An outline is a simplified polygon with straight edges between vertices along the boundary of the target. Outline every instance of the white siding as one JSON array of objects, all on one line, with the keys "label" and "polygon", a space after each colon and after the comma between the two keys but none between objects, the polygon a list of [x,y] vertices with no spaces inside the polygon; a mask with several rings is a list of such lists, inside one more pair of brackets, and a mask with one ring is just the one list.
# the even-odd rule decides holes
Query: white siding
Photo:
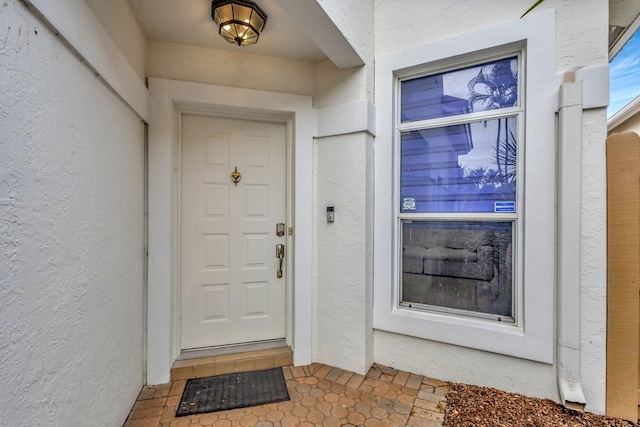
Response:
[{"label": "white siding", "polygon": [[122,425],[143,383],[143,125],[135,113],[64,46],[61,41],[17,0],[9,0],[0,11],[0,24],[4,34],[0,49],[0,103],[0,363],[2,367],[0,374],[0,426],[37,425]]}]

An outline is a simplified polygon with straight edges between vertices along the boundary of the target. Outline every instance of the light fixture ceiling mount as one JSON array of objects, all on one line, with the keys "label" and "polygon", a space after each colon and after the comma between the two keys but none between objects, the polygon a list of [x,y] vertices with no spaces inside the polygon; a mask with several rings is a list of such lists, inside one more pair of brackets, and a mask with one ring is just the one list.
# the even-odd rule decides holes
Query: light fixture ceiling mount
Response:
[{"label": "light fixture ceiling mount", "polygon": [[267,15],[258,5],[251,1],[247,0],[212,0],[212,18],[219,27],[219,34],[230,43],[236,44],[239,46],[244,46],[255,44],[264,28],[267,20]]}]

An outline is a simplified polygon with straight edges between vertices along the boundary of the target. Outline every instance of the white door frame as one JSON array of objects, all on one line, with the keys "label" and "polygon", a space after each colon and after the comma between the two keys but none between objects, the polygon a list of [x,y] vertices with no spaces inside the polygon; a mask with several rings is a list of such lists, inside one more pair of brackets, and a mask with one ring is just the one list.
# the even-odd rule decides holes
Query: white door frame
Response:
[{"label": "white door frame", "polygon": [[[285,221],[286,227],[293,226],[293,206],[289,203],[292,195],[292,134],[289,130],[293,128],[293,120],[287,116],[274,115],[270,113],[246,115],[241,112],[230,114],[226,108],[222,110],[218,108],[195,108],[191,106],[185,108],[178,106],[178,117],[177,178],[176,192],[177,200],[177,216],[176,221],[177,231],[176,250],[177,282],[175,300],[175,309],[178,314],[175,319],[177,323],[176,343],[178,347],[173,350],[181,353],[184,349],[184,341],[182,335],[186,329],[181,326],[185,316],[182,316],[183,305],[181,299],[183,295],[182,289],[184,277],[182,273],[184,248],[182,244],[183,236],[182,228],[183,186],[182,180],[184,171],[182,158],[184,141],[183,126],[185,116],[198,117],[205,117],[224,120],[226,119],[244,122],[260,123],[281,125],[285,125],[285,157],[284,164],[286,169],[284,184],[286,188],[284,204],[284,217],[269,217],[275,221]],[[285,232],[284,241],[280,238],[276,242],[285,244],[284,276],[279,283],[284,283],[284,304],[282,308],[285,312],[284,335],[272,338],[285,338],[287,346],[292,344],[292,305],[291,295],[293,294],[291,284],[292,263],[289,262],[289,253],[295,253],[293,236]],[[275,278],[275,267],[272,272],[274,277],[269,286],[277,286],[278,282]],[[271,244],[268,252],[273,258],[276,254],[270,251],[276,248]],[[275,233],[275,222],[269,226],[269,231]],[[193,325],[188,325],[188,329]]]},{"label": "white door frame", "polygon": [[179,188],[180,118],[185,112],[223,117],[286,123],[287,129],[288,177],[288,225],[294,227],[294,235],[288,238],[289,247],[294,251],[288,251],[287,338],[293,349],[295,365],[311,364],[312,324],[312,175],[313,168],[312,143],[317,127],[317,120],[311,97],[156,78],[150,78],[149,175],[149,245],[147,355],[147,384],[157,384],[169,382],[171,364],[180,354],[179,325]]}]

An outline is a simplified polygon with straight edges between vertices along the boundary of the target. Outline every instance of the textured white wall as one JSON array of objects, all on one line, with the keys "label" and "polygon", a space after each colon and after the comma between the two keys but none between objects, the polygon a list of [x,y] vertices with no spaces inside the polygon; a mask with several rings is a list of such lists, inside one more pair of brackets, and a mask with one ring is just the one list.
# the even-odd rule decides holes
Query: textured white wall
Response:
[{"label": "textured white wall", "polygon": [[[372,238],[372,177],[373,141],[371,136],[361,132],[353,134],[322,138],[316,141],[316,182],[317,188],[316,211],[316,253],[317,277],[314,287],[314,327],[316,335],[314,342],[314,360],[323,363],[364,374],[372,362],[372,285],[371,280],[372,264],[371,260]],[[326,206],[335,206],[335,223],[326,222]]]},{"label": "textured white wall", "polygon": [[369,58],[374,45],[373,23],[374,9],[372,0],[352,0],[348,1],[332,0],[316,0],[320,5],[349,42],[362,58]]},{"label": "textured white wall", "polygon": [[0,9],[0,26],[3,37],[0,46],[0,166],[0,366],[0,426],[48,425],[122,425],[143,383],[143,265],[142,261],[143,213],[143,126],[135,114],[114,94],[17,0],[7,0]]},{"label": "textured white wall", "polygon": [[601,413],[605,412],[606,382],[606,330],[607,310],[606,297],[607,275],[607,243],[606,169],[606,109],[584,111],[583,118],[582,147],[581,230],[581,280],[580,284],[581,310],[581,380],[587,403],[587,410]]},{"label": "textured white wall", "polygon": [[368,99],[366,92],[367,91],[368,65],[363,67],[356,67],[342,70],[337,68],[330,60],[317,63],[317,88],[314,98],[314,107],[318,108],[347,103],[363,99]]},{"label": "textured white wall", "polygon": [[[604,412],[606,345],[606,229],[605,146],[606,126],[605,109],[587,110],[583,116],[583,137],[582,166],[583,176],[581,262],[581,295],[582,301],[581,343],[582,383],[588,404],[587,409],[596,412]],[[489,385],[505,389],[557,399],[555,367],[494,355],[490,355],[461,347],[457,348],[444,344],[375,331],[375,361],[444,379]],[[375,0],[376,55],[397,51],[487,26],[493,23],[516,19],[532,4],[532,0],[518,0],[511,2],[496,0],[479,2],[472,0],[453,2],[406,0]],[[574,67],[607,64],[607,42],[608,2],[604,0],[583,1],[575,0],[548,0],[532,13],[556,7],[557,20],[556,70],[560,75]],[[434,361],[434,357],[447,360]],[[530,379],[536,378],[535,385]]]},{"label": "textured white wall", "polygon": [[[358,85],[363,92],[359,94],[359,99],[365,98],[373,102],[374,84],[374,63],[373,58],[375,51],[374,10],[374,0],[352,0],[348,1],[334,0],[318,0],[318,2],[339,29],[365,62],[365,66],[360,70],[361,76]],[[323,85],[323,70],[326,78],[331,68],[319,63],[319,85]],[[324,92],[321,86],[318,92],[318,96],[323,96]],[[354,100],[350,98],[347,102]]]},{"label": "textured white wall", "polygon": [[[454,2],[407,0],[375,0],[375,47],[377,55],[395,51],[460,34],[496,23],[516,19],[536,1],[528,0],[514,0],[506,3],[499,0],[489,0],[480,2],[473,0],[462,0]],[[547,0],[530,13],[535,13],[554,8],[557,12],[557,68],[561,73],[574,66],[607,62],[608,0]]]},{"label": "textured white wall", "polygon": [[446,381],[469,383],[482,386],[497,387],[506,391],[519,392],[531,396],[558,399],[555,370],[549,365],[472,349],[463,348],[448,344],[413,338],[384,331],[374,330],[375,362],[390,366],[397,366],[412,372],[434,377]]},{"label": "textured white wall", "polygon": [[[354,133],[341,135],[342,129],[335,120],[333,116],[320,113],[318,126],[330,136],[316,140],[316,224],[315,229],[314,334],[314,360],[364,374],[373,362],[373,331],[372,327],[373,269],[373,137],[363,129],[356,129]],[[318,62],[317,67],[317,88],[314,98],[314,108],[334,107],[344,109],[344,120],[354,123],[367,123],[367,112],[351,108],[352,103],[365,100],[373,102],[374,66],[373,2],[368,0],[345,1],[319,0],[320,4],[365,62],[365,66],[340,70],[331,61]],[[336,223],[326,223],[326,205],[334,205],[336,209]]]},{"label": "textured white wall", "polygon": [[143,32],[136,20],[127,0],[113,0],[109,1],[101,0],[85,0],[87,4],[110,36],[135,70],[142,81],[145,77],[146,57],[146,49],[147,41]]},{"label": "textured white wall", "polygon": [[316,62],[271,57],[199,47],[157,42],[150,42],[148,47],[147,70],[147,76],[228,86],[304,95],[313,95],[316,84]]}]

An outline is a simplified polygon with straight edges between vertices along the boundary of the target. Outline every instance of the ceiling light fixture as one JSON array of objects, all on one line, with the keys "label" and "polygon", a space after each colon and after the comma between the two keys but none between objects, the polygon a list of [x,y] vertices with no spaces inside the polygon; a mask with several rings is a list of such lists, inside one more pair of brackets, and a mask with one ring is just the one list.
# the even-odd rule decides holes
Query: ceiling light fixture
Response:
[{"label": "ceiling light fixture", "polygon": [[239,46],[244,46],[255,44],[264,28],[267,20],[267,15],[258,5],[251,1],[245,0],[212,0],[212,18],[219,27],[219,34],[226,40]]}]

